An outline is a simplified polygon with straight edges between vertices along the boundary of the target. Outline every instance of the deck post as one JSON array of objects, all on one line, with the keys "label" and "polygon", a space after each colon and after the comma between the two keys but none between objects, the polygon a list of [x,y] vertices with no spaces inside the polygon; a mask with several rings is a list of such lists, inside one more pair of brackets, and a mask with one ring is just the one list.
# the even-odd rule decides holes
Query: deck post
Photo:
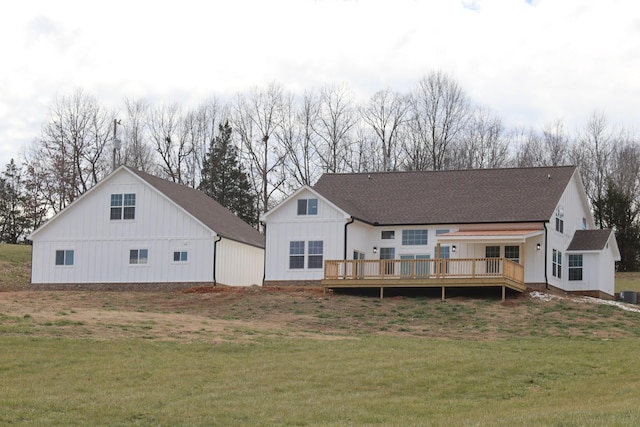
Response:
[{"label": "deck post", "polygon": [[503,284],[502,289],[502,302],[506,301],[505,300],[505,287]]},{"label": "deck post", "polygon": [[441,300],[444,301],[445,301],[445,288],[446,290],[445,286],[442,286],[442,291]]},{"label": "deck post", "polygon": [[383,292],[384,288],[382,285],[380,288],[380,299],[383,299],[384,291]]}]

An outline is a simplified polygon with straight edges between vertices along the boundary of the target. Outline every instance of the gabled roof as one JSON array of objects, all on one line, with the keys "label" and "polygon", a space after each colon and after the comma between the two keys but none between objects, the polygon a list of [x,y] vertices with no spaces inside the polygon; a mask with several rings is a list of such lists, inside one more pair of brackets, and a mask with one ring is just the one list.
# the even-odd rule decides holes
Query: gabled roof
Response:
[{"label": "gabled roof", "polygon": [[604,249],[611,235],[612,231],[611,229],[601,229],[597,230],[577,230],[574,235],[566,251],[599,251]]},{"label": "gabled roof", "polygon": [[70,209],[110,180],[115,175],[124,170],[138,178],[161,193],[168,199],[218,235],[229,239],[261,248],[264,248],[264,236],[206,194],[192,188],[177,184],[135,169],[125,166],[121,166],[65,208],[32,233],[28,238],[31,239],[43,229],[49,226]]},{"label": "gabled roof", "polygon": [[577,169],[573,166],[555,167],[490,169],[445,171],[388,172],[339,174],[324,174],[313,188],[327,199],[357,219],[375,225],[448,224],[527,222],[544,222],[551,218],[560,198]]},{"label": "gabled roof", "polygon": [[239,218],[212,198],[198,190],[172,182],[138,170],[126,168],[163,194],[173,202],[182,208],[218,235],[229,239],[261,248],[264,248],[264,236],[259,232]]}]

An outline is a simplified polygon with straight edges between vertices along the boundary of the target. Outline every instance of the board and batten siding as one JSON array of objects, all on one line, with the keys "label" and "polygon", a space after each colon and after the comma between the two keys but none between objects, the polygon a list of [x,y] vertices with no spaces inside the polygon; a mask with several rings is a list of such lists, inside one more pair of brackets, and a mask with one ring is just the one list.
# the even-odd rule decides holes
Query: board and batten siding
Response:
[{"label": "board and batten siding", "polygon": [[216,245],[216,282],[222,284],[232,286],[242,286],[261,285],[264,273],[264,249],[240,243],[223,237]]},{"label": "board and batten siding", "polygon": [[[266,233],[266,246],[265,281],[292,281],[321,280],[324,276],[324,268],[307,268],[307,241],[323,241],[323,260],[338,259],[343,259],[344,245],[344,226],[348,217],[332,205],[308,190],[303,190],[284,202],[276,211],[272,212],[268,218]],[[289,269],[290,241],[305,241],[305,268],[297,269]],[[298,199],[318,199],[318,215],[297,215],[297,203]]]},{"label": "board and batten siding", "polygon": [[[104,184],[82,198],[55,218],[55,223],[38,231],[33,243],[33,258],[32,283],[121,283],[166,282],[211,282],[213,278],[213,247],[214,233],[167,199],[160,193],[125,170],[121,170]],[[136,193],[135,220],[110,220],[110,206],[111,194],[125,194]],[[55,250],[74,250],[74,266],[55,266]],[[148,249],[148,264],[137,265],[128,263],[130,249]],[[187,262],[173,262],[173,251],[188,251]]]}]

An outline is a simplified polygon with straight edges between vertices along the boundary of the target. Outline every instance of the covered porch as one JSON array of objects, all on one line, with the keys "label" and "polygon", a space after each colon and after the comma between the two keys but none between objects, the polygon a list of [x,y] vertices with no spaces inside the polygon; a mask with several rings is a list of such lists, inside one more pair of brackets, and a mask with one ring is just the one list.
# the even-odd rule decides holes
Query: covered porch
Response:
[{"label": "covered porch", "polygon": [[365,260],[326,260],[322,285],[324,289],[357,288],[380,288],[380,298],[384,297],[384,288],[441,288],[443,301],[446,296],[446,288],[451,287],[499,287],[504,301],[507,288],[522,292],[527,288],[524,282],[524,266],[507,258],[457,258]]}]

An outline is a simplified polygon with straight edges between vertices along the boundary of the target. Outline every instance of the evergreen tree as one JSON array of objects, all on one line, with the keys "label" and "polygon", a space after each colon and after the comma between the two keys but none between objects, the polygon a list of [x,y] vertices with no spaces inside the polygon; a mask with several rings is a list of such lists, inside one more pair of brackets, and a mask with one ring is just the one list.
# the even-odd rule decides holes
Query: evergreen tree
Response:
[{"label": "evergreen tree", "polygon": [[618,267],[620,271],[637,271],[640,266],[640,225],[638,221],[638,209],[633,200],[633,197],[623,192],[613,181],[609,181],[607,185],[606,191],[602,197],[594,202],[594,216],[596,224],[601,228],[610,228],[614,230],[621,256],[621,260]]},{"label": "evergreen tree", "polygon": [[23,204],[24,200],[21,189],[21,177],[20,172],[13,159],[7,165],[2,177],[0,179],[0,241],[8,243],[17,243],[24,233],[27,223],[24,214]]},{"label": "evergreen tree", "polygon": [[255,227],[258,225],[258,216],[255,207],[255,196],[251,188],[248,177],[238,159],[237,147],[233,143],[231,139],[232,129],[228,122],[219,125],[219,133],[210,143],[209,150],[205,156],[201,173],[201,180],[199,189],[235,214],[241,219]]}]

